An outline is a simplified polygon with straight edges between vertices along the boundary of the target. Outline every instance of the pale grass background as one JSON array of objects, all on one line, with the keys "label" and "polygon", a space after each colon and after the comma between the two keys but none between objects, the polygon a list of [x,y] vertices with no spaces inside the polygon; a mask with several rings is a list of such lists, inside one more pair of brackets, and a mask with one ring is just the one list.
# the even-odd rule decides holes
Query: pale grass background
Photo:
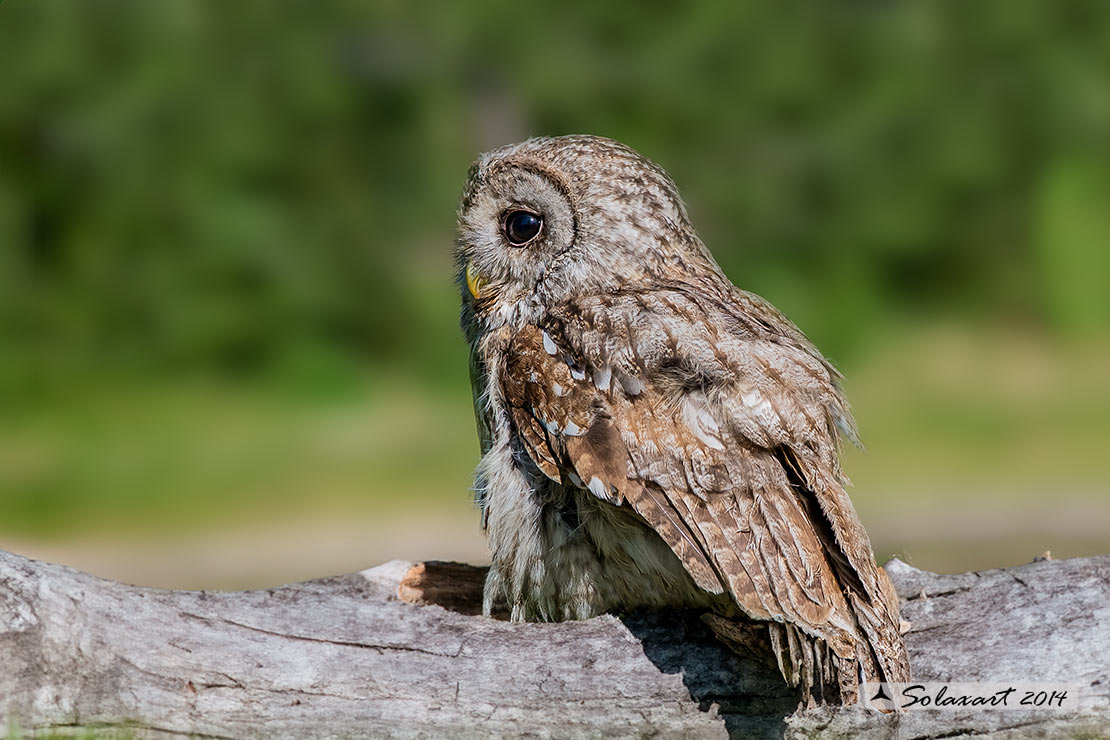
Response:
[{"label": "pale grass background", "polygon": [[[468,489],[478,450],[464,368],[460,364],[457,385],[429,390],[396,375],[369,375],[350,393],[322,402],[202,384],[149,394],[134,387],[58,406],[51,414],[38,413],[26,423],[0,420],[0,483],[2,492],[49,491],[64,502],[42,534],[0,534],[0,547],[121,580],[157,586],[200,588],[257,587],[357,570],[394,558],[484,561],[486,554]],[[1018,564],[1050,549],[1056,558],[1110,552],[1110,493],[1106,452],[1110,444],[1110,345],[1069,346],[1019,333],[976,334],[950,325],[901,328],[845,374],[867,450],[847,449],[845,465],[855,484],[851,492],[881,560],[896,554],[922,569],[959,571]]]}]

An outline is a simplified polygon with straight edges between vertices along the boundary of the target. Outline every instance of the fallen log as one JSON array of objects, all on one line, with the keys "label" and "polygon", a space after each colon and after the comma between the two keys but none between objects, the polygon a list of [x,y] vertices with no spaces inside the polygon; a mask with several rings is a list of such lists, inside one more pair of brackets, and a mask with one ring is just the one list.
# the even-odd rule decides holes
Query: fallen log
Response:
[{"label": "fallen log", "polygon": [[1064,682],[1083,687],[1081,706],[1072,710],[937,709],[883,714],[854,706],[797,710],[797,700],[772,666],[724,650],[694,614],[640,612],[569,623],[519,625],[475,615],[483,569],[463,565],[390,563],[355,574],[248,592],[170,591],[130,586],[0,551],[0,729],[31,736],[41,733],[160,738],[678,737],[779,737],[946,738],[988,734],[1008,738],[1059,736],[1110,737],[1110,556],[1034,563],[1014,568],[948,576],[919,571],[895,559],[887,566],[902,598],[914,681]]}]

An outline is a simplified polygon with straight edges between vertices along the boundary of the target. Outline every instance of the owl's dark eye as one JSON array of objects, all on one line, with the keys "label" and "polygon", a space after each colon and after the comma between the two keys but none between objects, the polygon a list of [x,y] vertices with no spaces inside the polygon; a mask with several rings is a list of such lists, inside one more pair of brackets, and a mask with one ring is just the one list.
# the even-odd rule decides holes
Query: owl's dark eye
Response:
[{"label": "owl's dark eye", "polygon": [[539,234],[543,225],[542,215],[519,209],[506,212],[502,218],[501,227],[502,233],[510,245],[518,247],[524,246],[535,239]]}]

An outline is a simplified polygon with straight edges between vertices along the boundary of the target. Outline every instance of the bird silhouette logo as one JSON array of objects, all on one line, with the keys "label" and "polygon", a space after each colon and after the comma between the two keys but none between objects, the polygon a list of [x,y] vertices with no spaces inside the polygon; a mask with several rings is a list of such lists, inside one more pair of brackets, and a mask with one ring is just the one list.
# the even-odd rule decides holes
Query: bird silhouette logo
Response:
[{"label": "bird silhouette logo", "polygon": [[[867,702],[870,708],[885,712],[896,711],[897,707],[886,683],[878,683],[878,689]],[[861,692],[866,697],[866,693]]]}]

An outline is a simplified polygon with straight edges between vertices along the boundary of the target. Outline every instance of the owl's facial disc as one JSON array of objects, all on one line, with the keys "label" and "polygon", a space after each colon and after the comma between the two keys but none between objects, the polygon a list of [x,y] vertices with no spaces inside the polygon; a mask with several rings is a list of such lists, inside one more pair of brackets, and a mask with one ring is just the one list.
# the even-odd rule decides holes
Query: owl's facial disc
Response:
[{"label": "owl's facial disc", "polygon": [[574,243],[575,215],[565,190],[556,175],[533,163],[499,159],[480,162],[471,177],[459,215],[458,259],[466,291],[479,311],[506,306],[534,294],[537,285],[554,260]]},{"label": "owl's facial disc", "polygon": [[[543,225],[543,215],[519,208],[504,212],[501,221],[501,233],[508,244],[513,247],[524,247],[537,240],[542,235]],[[472,260],[467,262],[465,269],[466,284],[471,296],[476,300],[481,300],[485,282]]]}]

